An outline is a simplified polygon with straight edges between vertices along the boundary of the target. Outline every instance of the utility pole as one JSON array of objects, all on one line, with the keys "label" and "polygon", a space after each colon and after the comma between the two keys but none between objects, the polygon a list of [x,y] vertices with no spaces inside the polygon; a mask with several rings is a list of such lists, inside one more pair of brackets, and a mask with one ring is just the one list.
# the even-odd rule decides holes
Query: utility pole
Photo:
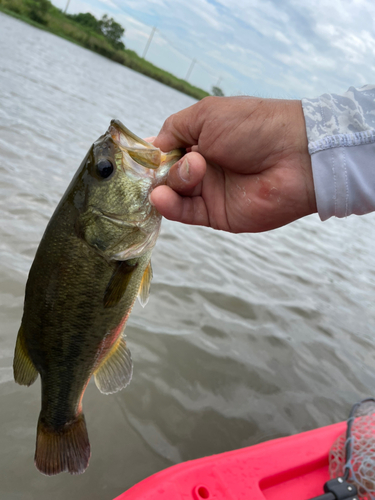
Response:
[{"label": "utility pole", "polygon": [[220,76],[217,82],[216,86],[219,87],[221,82],[223,78]]},{"label": "utility pole", "polygon": [[144,59],[146,55],[150,45],[153,37],[156,30],[156,27],[153,27],[145,48],[144,52],[142,56],[143,60]]},{"label": "utility pole", "polygon": [[193,59],[191,64],[186,75],[185,79],[187,82],[190,76],[194,66],[197,61],[195,60],[197,59]]},{"label": "utility pole", "polygon": [[64,14],[66,14],[70,1],[71,0],[67,0],[67,2],[64,12]]}]

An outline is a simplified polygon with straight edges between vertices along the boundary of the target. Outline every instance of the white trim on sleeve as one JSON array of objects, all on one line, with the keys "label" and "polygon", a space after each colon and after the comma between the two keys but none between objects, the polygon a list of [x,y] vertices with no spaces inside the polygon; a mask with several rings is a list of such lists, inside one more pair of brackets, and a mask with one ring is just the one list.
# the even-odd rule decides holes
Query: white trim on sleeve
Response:
[{"label": "white trim on sleeve", "polygon": [[339,147],[322,150],[311,155],[315,191],[318,211],[320,218],[324,221],[332,216],[341,217],[346,217],[352,214],[361,215],[375,211],[375,143],[349,147]]}]

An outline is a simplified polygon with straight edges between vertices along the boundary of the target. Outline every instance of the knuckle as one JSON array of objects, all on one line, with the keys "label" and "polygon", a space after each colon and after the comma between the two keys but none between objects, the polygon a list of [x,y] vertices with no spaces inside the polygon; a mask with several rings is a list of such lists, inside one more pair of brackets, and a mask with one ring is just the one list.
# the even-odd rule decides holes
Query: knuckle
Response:
[{"label": "knuckle", "polygon": [[219,97],[210,96],[206,96],[208,97],[205,97],[201,100],[200,100],[198,104],[203,108],[210,107],[213,105],[218,98]]},{"label": "knuckle", "polygon": [[162,130],[165,131],[170,130],[173,126],[173,122],[174,122],[176,117],[176,113],[170,115],[165,121],[162,127]]}]

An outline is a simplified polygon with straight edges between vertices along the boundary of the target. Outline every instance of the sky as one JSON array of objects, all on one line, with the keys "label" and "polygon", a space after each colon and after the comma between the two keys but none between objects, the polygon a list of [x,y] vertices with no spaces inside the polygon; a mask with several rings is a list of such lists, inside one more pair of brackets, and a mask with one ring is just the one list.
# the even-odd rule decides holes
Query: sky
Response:
[{"label": "sky", "polygon": [[[250,95],[275,98],[289,98],[316,97],[324,93],[343,93],[351,86],[360,87],[375,81],[375,0],[154,0],[70,0],[68,13],[89,12],[100,18],[106,12],[125,28],[124,42],[127,48],[134,50],[142,57],[153,26],[156,30],[145,59],[181,78],[186,78],[190,70],[189,82],[211,92],[212,85],[219,85],[226,95]],[[53,4],[64,10],[67,0],[52,0]]]}]

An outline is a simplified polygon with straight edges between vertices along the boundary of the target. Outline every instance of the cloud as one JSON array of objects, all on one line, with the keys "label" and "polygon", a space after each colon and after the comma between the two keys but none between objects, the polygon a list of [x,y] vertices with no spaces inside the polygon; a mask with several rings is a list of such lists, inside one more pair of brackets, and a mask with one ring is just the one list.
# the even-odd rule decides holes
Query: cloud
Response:
[{"label": "cloud", "polygon": [[279,31],[276,31],[274,34],[274,38],[279,41],[287,45],[292,45],[292,42],[286,35]]},{"label": "cloud", "polygon": [[[95,16],[109,11],[126,29],[125,45],[142,54],[152,26],[158,27],[158,34],[154,38],[147,56],[151,61],[180,76],[185,75],[190,61],[194,58],[203,63],[194,68],[191,77],[192,83],[210,88],[221,77],[221,85],[227,94],[239,91],[249,94],[292,97],[315,96],[325,92],[343,92],[351,85],[361,85],[375,82],[374,65],[375,38],[374,34],[375,4],[372,0],[330,0],[329,4],[324,0],[282,0],[188,0],[91,0],[72,0],[71,9],[92,12]],[[66,0],[52,0],[57,4]],[[176,48],[183,54],[179,57]]]}]

